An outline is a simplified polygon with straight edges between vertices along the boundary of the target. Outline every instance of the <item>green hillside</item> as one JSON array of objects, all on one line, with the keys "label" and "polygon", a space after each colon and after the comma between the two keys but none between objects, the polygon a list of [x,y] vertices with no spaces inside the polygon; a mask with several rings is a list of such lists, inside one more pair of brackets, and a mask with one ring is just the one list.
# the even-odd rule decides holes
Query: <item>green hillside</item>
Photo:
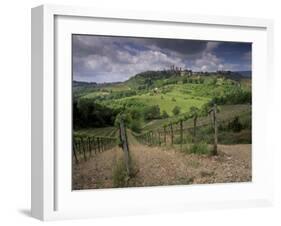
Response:
[{"label": "green hillside", "polygon": [[201,109],[205,106],[215,103],[220,106],[220,115],[225,115],[226,118],[235,112],[236,115],[245,111],[251,103],[251,79],[239,76],[234,79],[230,76],[226,76],[219,74],[198,74],[190,76],[184,76],[166,71],[149,71],[138,74],[123,82],[103,84],[89,83],[81,83],[81,86],[77,81],[74,85],[74,117],[75,130],[85,131],[92,134],[90,125],[103,128],[112,128],[120,113],[125,114],[127,119],[127,124],[133,131],[138,132],[156,128],[168,122],[173,121],[189,113],[191,108]]}]

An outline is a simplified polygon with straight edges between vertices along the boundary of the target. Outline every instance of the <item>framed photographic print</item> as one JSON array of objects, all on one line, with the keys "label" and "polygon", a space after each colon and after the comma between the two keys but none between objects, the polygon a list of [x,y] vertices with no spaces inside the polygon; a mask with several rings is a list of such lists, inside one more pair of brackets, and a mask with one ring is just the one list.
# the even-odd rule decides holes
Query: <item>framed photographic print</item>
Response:
[{"label": "framed photographic print", "polygon": [[272,178],[268,177],[272,170],[272,153],[266,140],[267,98],[271,96],[270,86],[272,82],[272,34],[273,26],[271,20],[224,17],[113,11],[60,6],[45,5],[32,9],[32,216],[44,220],[182,211],[198,209],[237,207],[268,205],[272,203]]}]

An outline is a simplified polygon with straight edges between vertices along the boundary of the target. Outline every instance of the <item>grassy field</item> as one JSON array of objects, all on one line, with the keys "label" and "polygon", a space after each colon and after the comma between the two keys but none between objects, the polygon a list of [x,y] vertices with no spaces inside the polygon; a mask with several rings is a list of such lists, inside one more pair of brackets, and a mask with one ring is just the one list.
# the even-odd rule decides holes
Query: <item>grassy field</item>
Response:
[{"label": "grassy field", "polygon": [[[223,121],[227,121],[234,118],[235,116],[239,116],[246,115],[247,117],[251,117],[251,106],[244,104],[245,105],[241,104],[242,105],[229,105],[219,106],[218,120]],[[143,131],[147,131],[155,129],[160,128],[164,125],[170,122],[177,121],[177,119],[181,117],[181,115],[177,116],[176,116],[166,119],[153,120],[146,124],[145,125],[142,129]],[[199,117],[197,120],[197,125],[206,124],[210,122],[210,118],[208,117]],[[184,121],[183,127],[184,125],[184,128],[193,126],[193,119],[188,119],[190,120]]]},{"label": "grassy field", "polygon": [[127,105],[134,106],[141,106],[143,107],[148,106],[152,106],[156,104],[160,107],[161,112],[165,111],[171,116],[173,115],[172,110],[173,110],[175,106],[180,106],[181,111],[182,113],[187,112],[189,111],[192,106],[200,107],[209,100],[211,99],[207,98],[200,98],[202,97],[195,98],[192,96],[187,94],[187,95],[183,94],[176,90],[174,90],[164,95],[158,94],[149,94],[151,93],[143,94],[131,97],[127,97],[116,100],[110,101],[104,101],[104,104],[111,107],[115,108],[123,106],[127,104]]},{"label": "grassy field", "polygon": [[[195,108],[200,109],[204,106],[214,102],[218,102],[218,120],[223,121],[231,120],[237,116],[242,120],[251,121],[251,105],[250,100],[251,96],[251,79],[246,79],[234,80],[218,75],[185,77],[173,75],[170,78],[165,75],[162,79],[160,71],[158,72],[155,80],[151,71],[148,78],[145,74],[137,75],[124,82],[103,84],[89,84],[79,87],[79,83],[75,85],[77,101],[77,107],[82,121],[86,119],[91,121],[95,120],[102,123],[94,127],[84,128],[74,125],[76,134],[86,134],[98,136],[116,136],[117,130],[114,123],[119,113],[126,114],[127,120],[127,126],[135,132],[139,133],[161,128],[166,124],[177,121],[180,118],[190,113],[191,108]],[[197,126],[210,123],[210,118],[206,116],[197,118]],[[184,128],[193,127],[193,118],[184,121]],[[153,107],[158,107],[155,109],[149,109]],[[175,108],[179,109],[175,113]]]},{"label": "grassy field", "polygon": [[[170,85],[156,90],[151,90],[145,93],[141,93],[133,96],[121,98],[111,100],[107,100],[97,101],[100,103],[111,108],[119,108],[123,106],[133,107],[135,106],[139,107],[152,106],[156,104],[160,107],[161,112],[165,111],[170,115],[168,116],[173,116],[172,110],[177,106],[181,107],[180,108],[180,112],[183,113],[188,112],[192,106],[200,108],[204,104],[211,100],[211,94],[205,89],[209,89],[208,85],[185,85],[182,84],[178,85]],[[94,99],[98,97],[109,95],[109,92],[99,91],[89,93],[82,97],[83,98]],[[110,89],[107,87],[103,89]]]}]

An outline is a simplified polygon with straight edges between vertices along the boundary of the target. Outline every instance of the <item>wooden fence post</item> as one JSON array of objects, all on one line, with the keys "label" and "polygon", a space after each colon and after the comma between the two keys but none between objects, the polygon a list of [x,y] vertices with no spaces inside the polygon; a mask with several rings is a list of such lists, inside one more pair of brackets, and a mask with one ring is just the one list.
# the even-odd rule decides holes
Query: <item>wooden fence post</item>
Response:
[{"label": "wooden fence post", "polygon": [[97,137],[97,142],[98,148],[98,152],[101,152],[101,148],[100,139],[101,138]]},{"label": "wooden fence post", "polygon": [[101,150],[103,153],[104,149],[104,145],[103,138],[101,136],[100,138],[99,141],[100,139]]},{"label": "wooden fence post", "polygon": [[148,131],[145,135],[145,142],[147,146],[149,142],[148,133]]},{"label": "wooden fence post", "polygon": [[181,148],[182,150],[183,140],[183,122],[184,121],[180,120],[180,138]]},{"label": "wooden fence post", "polygon": [[160,135],[160,131],[158,129],[158,145],[161,146],[161,140],[160,137],[161,139]]},{"label": "wooden fence post", "polygon": [[91,157],[92,156],[91,143],[90,137],[88,137],[88,145],[89,153],[89,157]]},{"label": "wooden fence post", "polygon": [[129,149],[127,137],[125,126],[123,120],[124,119],[120,119],[120,136],[122,144],[123,151],[124,153],[124,159],[126,167],[128,177],[129,176],[131,175],[130,172],[130,160]]},{"label": "wooden fence post", "polygon": [[217,155],[218,154],[217,151],[218,134],[217,121],[217,106],[215,103],[213,109],[213,113],[214,129],[214,142],[213,155]]},{"label": "wooden fence post", "polygon": [[194,125],[193,126],[193,142],[196,143],[197,143],[196,140],[197,140],[196,137],[197,121],[197,116],[198,115],[194,116],[193,121]]},{"label": "wooden fence post", "polygon": [[95,137],[92,137],[92,141],[91,142],[93,145],[94,154],[96,154],[96,150],[97,148],[96,144]]},{"label": "wooden fence post", "polygon": [[73,139],[73,142],[75,142],[76,152],[78,153],[75,153],[79,155],[79,142],[76,138],[76,142],[75,139]]},{"label": "wooden fence post", "polygon": [[210,109],[208,113],[209,113],[211,117],[211,121],[213,126],[214,132],[214,146],[212,151],[212,155],[216,155],[218,154],[217,149],[218,135],[217,118],[217,106],[218,105],[214,104],[213,108]]},{"label": "wooden fence post", "polygon": [[79,138],[81,139],[82,146],[84,159],[86,162],[87,158],[86,160],[86,154],[85,145],[83,137]]},{"label": "wooden fence post", "polygon": [[164,126],[164,142],[166,146],[166,126]]},{"label": "wooden fence post", "polygon": [[75,159],[77,165],[78,162],[78,158],[77,157],[76,150],[75,141],[73,141],[73,152]]},{"label": "wooden fence post", "polygon": [[171,144],[172,146],[174,142],[173,141],[174,138],[173,127],[172,123],[170,123],[171,137]]}]

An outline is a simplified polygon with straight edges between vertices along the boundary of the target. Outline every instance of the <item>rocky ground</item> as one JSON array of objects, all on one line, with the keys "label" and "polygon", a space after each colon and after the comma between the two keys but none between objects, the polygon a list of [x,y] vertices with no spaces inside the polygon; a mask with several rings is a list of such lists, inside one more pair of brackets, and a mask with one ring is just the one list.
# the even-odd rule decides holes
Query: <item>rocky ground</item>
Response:
[{"label": "rocky ground", "polygon": [[[130,149],[134,167],[135,176],[130,179],[128,186],[137,187],[146,186],[169,185],[196,184],[222,183],[233,182],[247,182],[251,181],[251,144],[223,145],[218,146],[219,156],[212,156],[193,154],[187,154],[173,148],[153,147],[144,146],[136,142],[131,142]],[[81,162],[78,164],[73,163],[73,189],[113,188],[114,187],[112,177],[113,169],[117,161],[122,159],[123,154],[121,149],[117,147],[115,148],[95,155],[85,162]]]}]

